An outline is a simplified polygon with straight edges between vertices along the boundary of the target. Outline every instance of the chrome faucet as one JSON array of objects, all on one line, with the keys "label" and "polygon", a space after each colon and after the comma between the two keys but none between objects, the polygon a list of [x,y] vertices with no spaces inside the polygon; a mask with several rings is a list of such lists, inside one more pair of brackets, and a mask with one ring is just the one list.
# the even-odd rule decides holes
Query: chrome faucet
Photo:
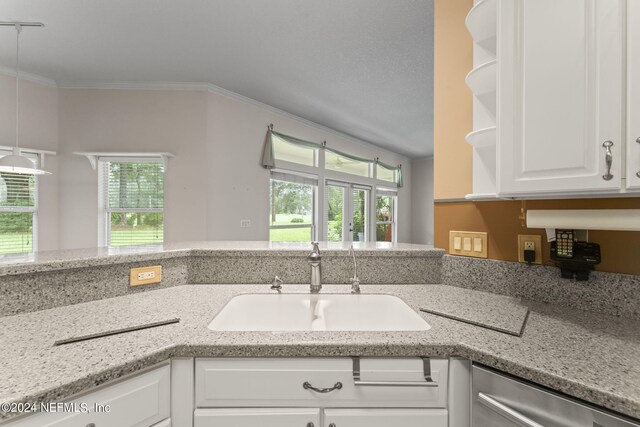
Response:
[{"label": "chrome faucet", "polygon": [[310,285],[310,293],[319,293],[322,287],[321,278],[321,257],[318,242],[312,242],[313,247],[312,252],[308,255],[307,259],[309,263],[311,268]]},{"label": "chrome faucet", "polygon": [[352,257],[354,269],[354,274],[352,278],[350,279],[351,285],[352,283],[351,293],[358,294],[360,293],[360,281],[357,275],[357,263],[355,253],[355,251],[352,244],[349,249],[349,253]]}]

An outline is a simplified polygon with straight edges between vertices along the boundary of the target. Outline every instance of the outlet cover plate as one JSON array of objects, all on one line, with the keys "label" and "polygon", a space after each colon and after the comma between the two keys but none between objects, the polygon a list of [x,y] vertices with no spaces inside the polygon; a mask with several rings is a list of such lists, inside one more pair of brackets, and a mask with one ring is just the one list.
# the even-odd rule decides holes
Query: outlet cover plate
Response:
[{"label": "outlet cover plate", "polygon": [[[159,266],[154,266],[135,268],[130,269],[130,286],[138,286],[152,284],[161,282],[162,278],[162,266],[158,265]],[[144,277],[148,277],[150,278],[140,279],[140,273]],[[146,274],[148,273],[154,273],[152,274]]]},{"label": "outlet cover plate", "polygon": [[[487,258],[487,232],[454,231],[450,231],[449,248],[449,255],[455,255],[482,258]],[[454,240],[459,237],[461,244],[459,249],[455,249]],[[471,250],[465,250],[465,246],[469,249]]]},{"label": "outlet cover plate", "polygon": [[535,259],[534,264],[542,264],[542,235],[518,235],[518,262],[525,262],[524,257],[524,249],[525,242],[529,241],[533,241],[535,246]]}]

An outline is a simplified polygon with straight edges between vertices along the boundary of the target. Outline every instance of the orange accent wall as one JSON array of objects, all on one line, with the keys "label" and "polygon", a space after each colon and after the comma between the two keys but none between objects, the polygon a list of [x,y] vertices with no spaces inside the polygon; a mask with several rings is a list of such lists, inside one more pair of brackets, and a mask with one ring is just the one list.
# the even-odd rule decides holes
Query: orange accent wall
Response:
[{"label": "orange accent wall", "polygon": [[[434,159],[434,199],[459,199],[472,192],[472,150],[463,137],[472,129],[472,96],[463,79],[472,67],[472,42],[464,24],[465,17],[473,4],[473,0],[435,0],[435,24]],[[518,219],[522,201],[497,201],[493,202],[436,202],[434,212],[434,245],[449,250],[448,230],[488,232],[488,257],[493,259],[517,261],[517,234],[538,234],[543,236],[543,262],[549,260],[549,246],[544,235],[544,230],[525,228]],[[596,270],[640,275],[640,232],[589,231],[589,240],[601,244],[602,262]],[[616,209],[629,208],[640,209],[640,198],[619,198],[615,199],[541,200],[526,202],[526,209]]]},{"label": "orange accent wall", "polygon": [[473,5],[473,0],[435,0],[434,45],[434,188],[434,199],[458,198],[472,192],[472,150],[464,138],[472,129],[472,92],[467,88],[464,79],[473,66],[473,42],[464,24],[465,16]]},{"label": "orange accent wall", "polygon": [[[549,260],[549,248],[544,230],[540,229],[530,229],[523,226],[519,218],[522,201],[498,201],[494,202],[466,202],[436,203],[435,207],[434,242],[435,246],[449,251],[449,230],[488,232],[488,258],[511,261],[517,261],[517,234],[535,234],[543,236],[543,263]],[[589,241],[601,244],[602,262],[597,266],[595,270],[640,275],[640,232],[598,231],[589,231]],[[640,209],[640,198],[612,199],[541,200],[526,201],[526,209]]]}]

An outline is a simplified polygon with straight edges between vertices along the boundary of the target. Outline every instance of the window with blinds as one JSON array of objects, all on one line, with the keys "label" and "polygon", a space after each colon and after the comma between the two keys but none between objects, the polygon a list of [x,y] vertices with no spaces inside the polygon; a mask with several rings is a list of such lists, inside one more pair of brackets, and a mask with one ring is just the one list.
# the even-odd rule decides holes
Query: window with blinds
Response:
[{"label": "window with blinds", "polygon": [[[6,172],[0,172],[0,255],[32,252],[34,248],[34,242],[37,207],[37,177],[33,175],[18,174]],[[34,165],[38,167],[38,156],[34,154],[22,153],[33,161]],[[11,153],[8,151],[0,150],[0,158]]]},{"label": "window with blinds", "polygon": [[106,229],[105,237],[108,246],[143,245],[163,244],[164,216],[164,163],[154,160],[137,159],[133,161],[106,161],[102,163],[105,221]]}]

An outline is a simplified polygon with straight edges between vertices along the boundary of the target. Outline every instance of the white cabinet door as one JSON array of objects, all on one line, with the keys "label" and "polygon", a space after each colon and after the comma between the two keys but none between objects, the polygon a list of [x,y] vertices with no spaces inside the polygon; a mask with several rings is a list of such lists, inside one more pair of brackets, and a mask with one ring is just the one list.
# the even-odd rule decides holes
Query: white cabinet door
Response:
[{"label": "white cabinet door", "polygon": [[[53,412],[36,414],[8,424],[7,427],[84,427],[93,423],[98,427],[148,427],[168,418],[170,414],[170,367],[167,365],[127,379],[85,395],[67,403],[59,412]],[[96,411],[97,406],[101,407],[103,411]],[[165,427],[167,423],[159,425]]]},{"label": "white cabinet door", "polygon": [[324,427],[387,427],[391,426],[396,427],[447,427],[448,423],[447,411],[444,409],[324,409]]},{"label": "white cabinet door", "polygon": [[627,38],[627,96],[628,102],[627,125],[628,130],[627,139],[627,157],[626,161],[627,171],[627,189],[640,190],[640,24],[640,2],[636,0],[627,2],[627,29],[628,33]]},{"label": "white cabinet door", "polygon": [[[577,194],[584,192],[618,192],[622,184],[623,126],[623,13],[622,0],[511,0],[500,2],[498,36],[498,128],[499,132],[497,152],[498,191],[500,195]],[[607,164],[607,150],[603,145],[606,141],[612,141],[610,172]]]},{"label": "white cabinet door", "polygon": [[226,408],[224,409],[197,409],[194,414],[194,427],[254,427],[258,426],[263,427],[320,427],[320,409],[315,408]]}]

